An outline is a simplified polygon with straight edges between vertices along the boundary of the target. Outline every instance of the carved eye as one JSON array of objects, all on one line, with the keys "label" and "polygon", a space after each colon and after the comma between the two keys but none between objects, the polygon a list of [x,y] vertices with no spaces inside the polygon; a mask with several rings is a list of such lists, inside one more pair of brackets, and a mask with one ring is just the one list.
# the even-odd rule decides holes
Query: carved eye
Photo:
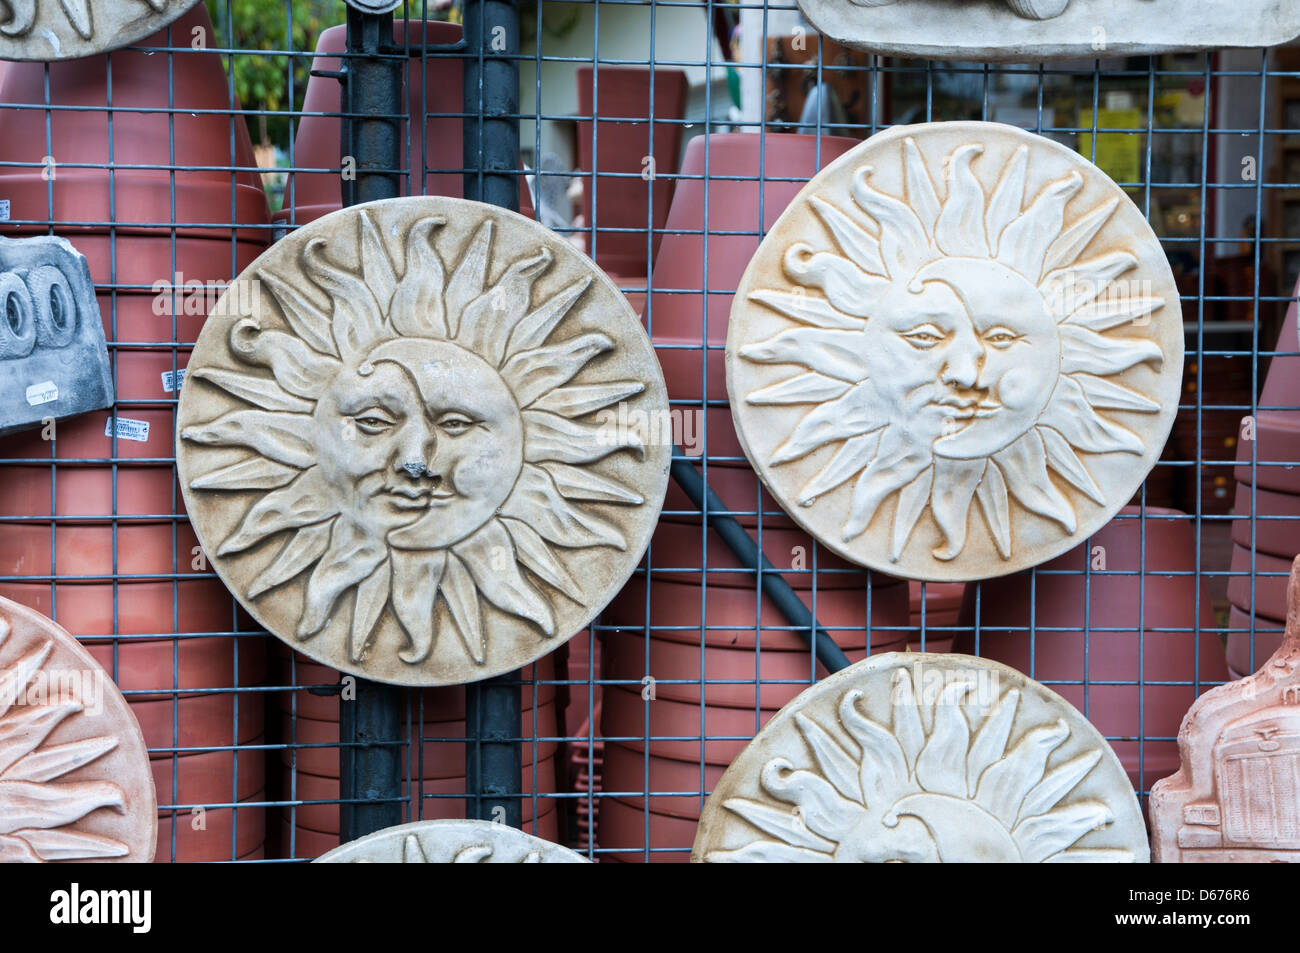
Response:
[{"label": "carved eye", "polygon": [[383,433],[392,427],[395,422],[384,413],[376,409],[370,409],[353,417],[354,422],[358,429],[367,434],[374,435]]},{"label": "carved eye", "polygon": [[1004,327],[999,326],[986,331],[983,335],[983,340],[990,345],[1004,351],[1023,337]]},{"label": "carved eye", "polygon": [[912,346],[919,350],[928,350],[940,343],[944,338],[942,332],[935,326],[927,324],[902,333],[902,337]]},{"label": "carved eye", "polygon": [[437,423],[440,429],[450,436],[460,436],[476,425],[476,421],[459,412],[450,412],[440,417]]}]

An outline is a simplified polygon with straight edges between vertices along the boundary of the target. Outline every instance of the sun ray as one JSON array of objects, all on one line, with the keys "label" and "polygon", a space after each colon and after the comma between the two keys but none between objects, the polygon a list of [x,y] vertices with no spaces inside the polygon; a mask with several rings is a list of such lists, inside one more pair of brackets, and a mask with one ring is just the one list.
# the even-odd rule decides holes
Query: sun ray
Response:
[{"label": "sun ray", "polygon": [[516,353],[501,368],[501,374],[511,388],[520,406],[525,408],[532,407],[538,399],[571,380],[579,371],[596,357],[613,349],[615,343],[605,335],[593,332],[576,336],[558,344]]},{"label": "sun ray", "polygon": [[966,793],[966,760],[969,753],[970,737],[969,726],[962,711],[961,702],[975,688],[972,683],[958,680],[944,685],[934,711],[933,729],[916,759],[915,776],[920,786],[929,792],[963,798]]},{"label": "sun ray", "polygon": [[1063,231],[1048,247],[1043,263],[1043,269],[1049,272],[1056,269],[1066,267],[1080,256],[1119,205],[1119,197],[1112,197],[1081,217],[1071,226]]},{"label": "sun ray", "polygon": [[316,460],[316,450],[303,435],[310,432],[311,417],[304,414],[276,413],[258,410],[237,410],[204,424],[182,430],[183,439],[206,445],[247,447],[272,460],[301,470],[310,467]]},{"label": "sun ray", "polygon": [[837,244],[857,267],[866,273],[883,276],[886,271],[881,259],[878,240],[859,226],[833,205],[813,196],[810,203],[829,231]]},{"label": "sun ray", "polygon": [[426,660],[433,652],[436,634],[435,606],[446,565],[446,553],[439,551],[429,554],[395,550],[390,559],[392,570],[392,604],[394,613],[409,641],[408,645],[398,651],[399,658],[410,664],[418,664]]},{"label": "sun ray", "polygon": [[327,242],[324,238],[314,238],[307,243],[302,254],[305,273],[331,300],[333,313],[331,329],[334,342],[341,358],[355,364],[383,335],[384,318],[372,293],[364,280],[331,262],[324,252]]},{"label": "sun ray", "polygon": [[1085,307],[1106,290],[1117,277],[1137,265],[1137,257],[1127,251],[1112,251],[1094,258],[1076,262],[1068,267],[1048,273],[1039,286],[1044,295],[1058,313],[1073,313]]},{"label": "sun ray", "polygon": [[615,428],[613,432],[600,425],[590,425],[551,413],[527,408],[521,415],[524,421],[524,459],[529,463],[554,462],[572,464],[592,463],[620,450],[631,450],[643,459],[646,448],[645,439],[633,428]]},{"label": "sun ray", "polygon": [[765,805],[737,798],[724,802],[724,806],[737,814],[760,830],[779,838],[791,846],[828,853],[833,848],[833,844],[810,830],[801,817],[785,811],[779,811]]},{"label": "sun ray", "polygon": [[927,467],[920,476],[903,487],[900,491],[892,530],[890,554],[892,559],[896,560],[900,558],[920,518],[930,501],[936,470],[936,466]]},{"label": "sun ray", "polygon": [[37,13],[37,0],[7,0],[11,14],[9,21],[0,27],[0,32],[10,36],[23,36],[33,30]]},{"label": "sun ray", "polygon": [[809,830],[831,842],[842,839],[860,815],[860,810],[853,801],[840,795],[824,778],[810,771],[796,770],[790,762],[781,758],[773,758],[762,767],[762,786],[775,797],[800,806],[800,815]]},{"label": "sun ray", "polygon": [[445,302],[449,333],[454,339],[460,335],[459,318],[470,304],[481,296],[486,288],[488,266],[493,240],[493,224],[490,219],[483,222],[468,241],[457,265],[448,281],[445,296]]},{"label": "sun ray", "polygon": [[1020,809],[1020,820],[1047,813],[1057,804],[1087,776],[1101,759],[1101,750],[1091,750],[1059,765],[1046,773],[1043,779],[1028,792]]},{"label": "sun ray", "polygon": [[939,250],[950,256],[988,258],[989,251],[984,229],[985,197],[983,190],[971,167],[971,161],[983,152],[983,145],[968,144],[958,148],[949,159],[947,174],[948,197],[934,226],[934,241]]},{"label": "sun ray", "polygon": [[1153,297],[1112,295],[1097,299],[1065,318],[1064,325],[1078,325],[1095,332],[1103,332],[1144,317],[1164,305],[1163,299]]},{"label": "sun ray", "polygon": [[886,428],[881,437],[879,450],[868,466],[861,472],[852,495],[849,515],[844,525],[843,538],[846,542],[864,532],[883,501],[891,494],[919,476],[930,463],[925,454],[920,453],[912,443],[892,430]]},{"label": "sun ray", "polygon": [[785,442],[772,451],[771,462],[777,464],[800,458],[830,443],[877,430],[887,424],[874,400],[874,394],[868,385],[859,385],[851,388],[840,397],[819,404],[802,418]]},{"label": "sun ray", "polygon": [[468,570],[481,595],[501,610],[533,622],[548,638],[555,635],[555,621],[549,603],[521,574],[511,536],[499,520],[493,520],[467,539],[455,545],[452,550]]},{"label": "sun ray", "polygon": [[862,330],[864,326],[863,320],[836,310],[828,301],[806,295],[768,290],[759,290],[749,293],[749,300],[757,302],[785,316],[814,327],[836,330]]},{"label": "sun ray", "polygon": [[333,376],[342,367],[337,360],[320,354],[296,337],[279,331],[261,330],[254,319],[245,319],[236,323],[231,332],[231,350],[248,363],[260,365],[272,371],[276,382],[287,393],[304,400],[314,400],[318,390],[317,381],[323,377]]},{"label": "sun ray", "polygon": [[862,794],[857,762],[822,727],[802,713],[797,713],[795,717],[797,726],[823,773],[842,796],[851,800],[861,800]]},{"label": "sun ray", "polygon": [[591,284],[591,277],[585,277],[572,283],[552,296],[522,318],[511,335],[507,349],[508,356],[541,346],[560,321],[564,319]]},{"label": "sun ray", "polygon": [[942,209],[941,201],[934,184],[914,139],[908,136],[904,144],[904,160],[905,188],[908,201],[926,233],[933,234]]},{"label": "sun ray", "polygon": [[1054,724],[1038,726],[1028,731],[1003,759],[986,770],[979,784],[976,795],[977,802],[1006,825],[1014,824],[1024,797],[1044,776],[1048,756],[1065,741],[1070,731],[1063,719]]},{"label": "sun ray", "polygon": [[191,487],[199,489],[224,490],[269,490],[284,486],[299,475],[300,470],[264,458],[254,457],[221,468],[191,481]]},{"label": "sun ray", "polygon": [[878,294],[883,294],[891,285],[887,278],[869,274],[848,260],[828,252],[816,252],[804,244],[791,245],[784,259],[785,272],[794,280],[804,285],[820,289],[835,308],[850,315],[861,318],[869,317],[873,298]]},{"label": "sun ray", "polygon": [[1082,177],[1075,171],[1067,176],[1046,186],[1024,212],[1007,226],[1001,234],[996,260],[1023,275],[1032,283],[1037,284],[1042,274],[1045,255],[1051,237],[1059,234],[1063,222],[1065,206],[1082,186]]},{"label": "sun ray", "polygon": [[236,531],[223,542],[218,550],[218,555],[223,556],[249,548],[277,533],[318,523],[334,517],[337,513],[324,489],[324,480],[317,466],[304,471],[290,484],[266,494],[247,511]]},{"label": "sun ray", "polygon": [[936,456],[934,467],[934,487],[930,504],[935,520],[945,538],[945,544],[932,552],[935,558],[946,561],[953,559],[961,552],[965,544],[968,527],[970,509],[977,486],[983,477],[987,461],[983,459],[971,460],[955,460]]},{"label": "sun ray", "polygon": [[540,535],[527,523],[511,518],[502,518],[500,521],[510,535],[518,559],[528,570],[569,598],[580,603],[583,597],[581,588],[571,575],[555,557]]},{"label": "sun ray", "polygon": [[974,736],[966,762],[966,786],[962,796],[975,797],[979,782],[985,771],[1003,756],[1019,705],[1020,693],[1018,689],[1012,688],[1003,693]]},{"label": "sun ray", "polygon": [[[4,717],[15,702],[24,697],[23,693],[46,663],[53,649],[53,642],[48,640],[6,667],[0,675],[0,717]],[[4,629],[0,629],[0,642],[4,642],[4,637],[8,634],[6,621]]]},{"label": "sun ray", "polygon": [[381,326],[388,323],[386,317],[390,312],[398,280],[393,264],[375,222],[369,213],[363,212],[359,214],[360,226],[360,248],[365,282],[376,303]]},{"label": "sun ray", "polygon": [[93,28],[92,15],[89,0],[60,0],[61,5],[73,27],[83,39],[90,40],[93,35]]},{"label": "sun ray", "polygon": [[626,548],[626,542],[616,526],[568,502],[561,494],[549,472],[538,467],[526,465],[521,473],[516,490],[501,508],[500,516],[513,518],[526,523],[551,543],[571,548],[582,548],[594,546],[612,546],[619,549]]},{"label": "sun ray", "polygon": [[815,403],[833,400],[843,396],[850,386],[847,382],[838,380],[815,372],[805,372],[760,389],[749,394],[746,399],[749,403],[777,405]]},{"label": "sun ray", "polygon": [[1025,192],[1028,155],[1028,147],[1023,145],[1018,147],[1004,168],[987,206],[984,226],[990,252],[995,256],[1000,252],[1001,238],[1006,227],[1020,215]]},{"label": "sun ray", "polygon": [[317,562],[326,551],[332,531],[334,518],[314,524],[303,526],[287,541],[267,567],[249,589],[249,598],[255,598],[272,589],[285,583],[294,578]]},{"label": "sun ray", "polygon": [[534,283],[541,273],[550,267],[554,257],[550,250],[543,247],[535,255],[512,262],[497,284],[466,306],[461,315],[456,335],[457,342],[478,354],[495,367],[500,365],[506,354],[508,338],[520,320],[530,300]]},{"label": "sun ray", "polygon": [[1033,512],[1058,522],[1069,534],[1074,534],[1077,524],[1075,512],[1051,480],[1047,470],[1046,452],[1040,434],[1035,430],[1029,432],[991,458],[1001,470],[1010,492],[1021,505]]},{"label": "sun ray", "polygon": [[895,735],[883,726],[864,716],[856,705],[862,696],[861,692],[850,690],[841,698],[838,708],[840,722],[862,749],[862,762],[859,771],[859,783],[866,806],[871,807],[884,803],[904,789],[910,774],[904,753]]},{"label": "sun ray", "polygon": [[286,323],[296,335],[321,354],[338,357],[338,350],[332,335],[332,327],[326,310],[309,299],[304,288],[297,288],[270,269],[261,269],[258,273],[258,280],[270,290]]},{"label": "sun ray", "polygon": [[904,203],[871,187],[867,181],[874,170],[871,166],[864,166],[856,170],[851,187],[851,194],[859,206],[881,225],[881,255],[889,277],[896,281],[909,274],[934,257],[929,236],[914,212]]},{"label": "sun ray", "polygon": [[209,381],[237,398],[267,411],[302,414],[310,414],[314,406],[311,402],[294,396],[282,390],[274,380],[215,368],[198,368],[191,373],[194,378]]},{"label": "sun ray", "polygon": [[482,625],[482,614],[480,602],[471,575],[459,558],[449,551],[446,556],[446,564],[440,591],[446,602],[451,616],[463,645],[473,660],[480,665],[484,663],[486,652],[486,635]]},{"label": "sun ray", "polygon": [[43,747],[28,753],[3,772],[5,779],[38,783],[50,781],[93,762],[118,747],[118,739],[112,735],[87,738],[62,744]]},{"label": "sun ray", "polygon": [[997,463],[995,458],[990,458],[983,479],[976,488],[976,495],[989,530],[1000,555],[1004,560],[1010,558],[1012,553],[1009,498],[1005,478]]},{"label": "sun ray", "polygon": [[361,661],[365,656],[368,644],[381,615],[388,604],[391,593],[391,559],[385,559],[365,579],[356,584],[352,623],[349,630],[349,654],[353,661]]},{"label": "sun ray", "polygon": [[743,357],[759,363],[797,364],[812,367],[819,373],[854,384],[863,380],[868,373],[860,352],[861,335],[854,332],[805,327],[786,330],[767,340],[746,345],[741,352]]},{"label": "sun ray", "polygon": [[407,243],[405,273],[394,291],[390,313],[390,322],[397,333],[417,337],[445,338],[449,336],[443,301],[443,294],[446,280],[444,264],[434,245],[435,234],[447,223],[443,217],[430,217],[418,221],[413,227]]},{"label": "sun ray", "polygon": [[571,500],[639,505],[645,502],[643,495],[618,482],[591,471],[556,462],[546,462],[538,465],[544,472],[550,475],[559,494],[566,499]]},{"label": "sun ray", "polygon": [[1077,373],[1071,376],[1079,386],[1088,401],[1094,408],[1113,409],[1153,413],[1159,411],[1159,405],[1137,392],[1108,380],[1081,373]]},{"label": "sun ray", "polygon": [[1043,442],[1048,466],[1099,506],[1105,505],[1105,499],[1100,489],[1065,438],[1051,427],[1039,426],[1037,432]]},{"label": "sun ray", "polygon": [[1080,386],[1072,377],[1061,376],[1051,399],[1040,417],[1040,423],[1058,430],[1075,448],[1090,453],[1124,452],[1140,455],[1146,450],[1141,438],[1133,432],[1099,415],[1088,402]]},{"label": "sun ray", "polygon": [[367,579],[388,556],[388,550],[383,545],[367,536],[348,519],[340,518],[334,521],[328,547],[308,579],[303,613],[296,634],[301,641],[319,633],[331,620],[335,606],[344,592]]},{"label": "sun ray", "polygon": [[1086,328],[1065,323],[1060,329],[1062,344],[1061,373],[1066,374],[1080,372],[1098,375],[1113,375],[1141,363],[1152,362],[1158,366],[1164,356],[1158,343],[1144,338],[1119,338],[1104,336]]},{"label": "sun ray", "polygon": [[1114,822],[1114,813],[1103,801],[1085,800],[1060,807],[1045,815],[1028,818],[1020,823],[1012,832],[1021,845],[1025,861],[1033,863],[1041,862],[1070,846],[1090,831]]},{"label": "sun ray", "polygon": [[529,407],[569,418],[580,417],[626,400],[645,391],[645,385],[638,381],[614,381],[605,384],[579,385],[560,387],[538,398]]}]

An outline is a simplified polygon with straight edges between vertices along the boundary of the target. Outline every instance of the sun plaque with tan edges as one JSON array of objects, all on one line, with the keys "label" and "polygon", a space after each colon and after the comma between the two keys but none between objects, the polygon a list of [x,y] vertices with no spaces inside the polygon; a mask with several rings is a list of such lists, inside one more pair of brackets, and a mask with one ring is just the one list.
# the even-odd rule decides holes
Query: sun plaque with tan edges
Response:
[{"label": "sun plaque with tan edges", "polygon": [[732,413],[746,454],[768,488],[792,517],[836,553],[874,569],[919,580],[960,581],[993,577],[1036,565],[1076,546],[1130,500],[1163,450],[1177,409],[1183,360],[1183,327],[1177,287],[1158,240],[1133,202],[1095,166],[1062,145],[1006,125],[957,121],[890,129],[848,152],[812,179],[773,226],[740,282],[733,304],[725,355]]},{"label": "sun plaque with tan edges", "polygon": [[259,258],[223,296],[197,342],[179,405],[177,458],[186,503],[204,550],[227,585],[267,629],[318,662],[374,680],[413,686],[464,683],[511,671],[543,655],[587,625],[629,577],[646,548],[665,494],[672,441],[657,424],[668,419],[666,390],[648,338],[616,286],[588,259],[541,225],[500,208],[451,198],[405,198],[344,209],[295,232]]},{"label": "sun plaque with tan edges", "polygon": [[[130,45],[164,28],[194,7],[199,0],[48,0],[0,0],[0,59],[50,61],[87,57]],[[177,45],[190,46],[191,36],[176,38]]]}]

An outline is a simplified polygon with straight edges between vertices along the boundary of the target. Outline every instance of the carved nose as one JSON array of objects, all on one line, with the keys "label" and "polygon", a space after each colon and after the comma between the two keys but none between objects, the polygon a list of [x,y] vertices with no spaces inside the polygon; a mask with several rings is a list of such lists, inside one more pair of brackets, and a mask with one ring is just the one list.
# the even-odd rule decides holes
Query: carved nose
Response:
[{"label": "carved nose", "polygon": [[426,465],[421,462],[408,462],[403,464],[403,468],[410,475],[412,479],[418,479],[425,475],[427,471]]}]

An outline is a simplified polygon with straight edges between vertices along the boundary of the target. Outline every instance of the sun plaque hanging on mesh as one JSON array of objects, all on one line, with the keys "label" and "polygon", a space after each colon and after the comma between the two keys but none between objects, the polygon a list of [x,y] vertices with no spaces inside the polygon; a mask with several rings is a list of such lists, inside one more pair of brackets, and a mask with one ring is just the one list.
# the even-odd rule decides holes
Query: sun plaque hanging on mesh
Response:
[{"label": "sun plaque hanging on mesh", "polygon": [[385,829],[342,845],[317,858],[315,863],[483,864],[488,863],[525,864],[550,863],[589,863],[583,856],[563,846],[549,842],[501,823],[479,820],[460,820],[445,819],[410,823]]},{"label": "sun plaque hanging on mesh", "polygon": [[852,665],[809,689],[775,715],[727,769],[705,805],[692,854],[694,862],[900,862],[1123,863],[1148,861],[1149,848],[1139,802],[1115,753],[1088,720],[1059,695],[1001,663],[962,655],[886,653]]},{"label": "sun plaque hanging on mesh", "polygon": [[0,597],[0,863],[49,862],[150,862],[154,856],[157,833],[157,804],[148,751],[135,716],[109,676],[66,630],[36,611]]},{"label": "sun plaque hanging on mesh", "polygon": [[591,261],[543,227],[514,213],[457,198],[408,198],[345,209],[292,234],[257,260],[218,302],[197,343],[179,405],[177,456],[183,492],[203,548],[228,586],[269,630],[319,662],[375,680],[415,685],[464,683],[512,670],[552,650],[587,624],[630,576],[646,546],[664,498],[671,447],[666,391],[649,341],[624,297]]},{"label": "sun plaque hanging on mesh", "polygon": [[1163,449],[1177,409],[1183,359],[1183,328],[1177,287],[1158,241],[1137,207],[1104,173],[1065,146],[1003,124],[960,122],[894,128],[863,143],[819,173],[779,218],[743,277],[732,307],[727,348],[728,389],[737,429],[751,463],[789,514],[838,554],[875,569],[916,579],[958,581],[992,577],[1036,565],[1077,545],[1132,498]]},{"label": "sun plaque hanging on mesh", "polygon": [[[164,28],[194,7],[199,0],[43,0],[0,0],[0,41],[0,59],[50,61],[85,57],[106,52],[132,44]],[[191,37],[176,39],[177,44],[190,45]]]}]

